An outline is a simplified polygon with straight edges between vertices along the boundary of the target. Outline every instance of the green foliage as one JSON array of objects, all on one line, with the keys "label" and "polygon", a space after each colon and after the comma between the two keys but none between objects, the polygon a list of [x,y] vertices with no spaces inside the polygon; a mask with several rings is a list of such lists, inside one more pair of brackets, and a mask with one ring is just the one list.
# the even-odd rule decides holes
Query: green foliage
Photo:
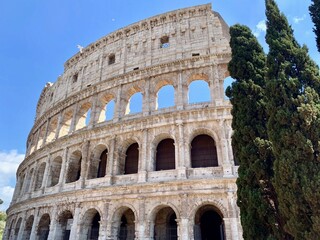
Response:
[{"label": "green foliage", "polygon": [[1,212],[0,210],[0,239],[2,239],[3,234],[5,226],[6,220],[7,215],[6,214],[5,212]]},{"label": "green foliage", "polygon": [[261,46],[253,35],[248,27],[240,25],[235,25],[230,28],[230,33],[231,37],[230,44],[232,51],[232,59],[228,66],[230,74],[235,80],[231,88],[229,87],[226,93],[230,100],[233,106],[232,112],[233,118],[232,126],[234,130],[232,141],[232,145],[235,159],[239,161],[240,165],[238,170],[239,176],[237,181],[238,191],[237,190],[238,199],[237,203],[241,212],[241,221],[243,229],[243,235],[244,239],[278,239],[283,238],[284,234],[279,221],[277,206],[277,200],[274,193],[274,189],[271,180],[273,173],[272,167],[273,163],[273,158],[270,143],[267,139],[266,119],[267,119],[264,100],[265,91],[266,57]]},{"label": "green foliage", "polygon": [[293,35],[293,31],[289,25],[285,16],[281,14],[274,0],[266,0],[267,29],[266,40],[269,46],[269,52],[267,60],[268,73],[267,77],[268,81],[266,95],[268,119],[268,135],[272,145],[275,158],[274,167],[274,184],[279,203],[279,209],[284,221],[286,231],[296,239],[317,239],[320,235],[320,192],[320,159],[319,154],[320,148],[319,144],[320,138],[320,101],[319,97],[320,83],[319,70],[314,62],[310,59],[306,47],[300,47]]},{"label": "green foliage", "polygon": [[319,53],[320,51],[320,0],[312,0],[312,3],[310,7],[309,8],[310,14],[313,22],[315,26],[313,30],[316,35],[316,42]]}]

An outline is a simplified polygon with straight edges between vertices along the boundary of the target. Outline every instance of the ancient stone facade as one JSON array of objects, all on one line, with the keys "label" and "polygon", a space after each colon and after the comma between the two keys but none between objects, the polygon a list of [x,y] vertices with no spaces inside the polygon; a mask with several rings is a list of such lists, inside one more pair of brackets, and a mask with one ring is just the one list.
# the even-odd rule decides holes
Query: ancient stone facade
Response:
[{"label": "ancient stone facade", "polygon": [[[17,172],[17,183],[11,205],[8,211],[8,219],[4,239],[179,239],[218,239],[235,240],[242,239],[239,212],[236,203],[236,189],[237,167],[234,163],[231,145],[231,105],[224,97],[223,82],[228,75],[227,64],[230,59],[228,27],[219,14],[211,10],[211,5],[207,4],[166,13],[130,25],[106,36],[85,48],[66,62],[64,74],[53,84],[48,83],[42,92],[37,107],[35,122],[27,141],[27,153]],[[191,103],[188,98],[191,83],[198,79],[207,84],[210,101]],[[172,106],[162,108],[158,106],[161,88],[171,86],[174,91],[174,102]],[[142,96],[141,112],[130,113],[131,97],[138,93]]]}]

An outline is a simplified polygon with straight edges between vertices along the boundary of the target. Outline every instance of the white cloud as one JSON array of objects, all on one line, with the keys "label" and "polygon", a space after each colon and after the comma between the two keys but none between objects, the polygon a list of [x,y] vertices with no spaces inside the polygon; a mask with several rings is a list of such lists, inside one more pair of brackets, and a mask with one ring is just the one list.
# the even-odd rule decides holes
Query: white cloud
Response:
[{"label": "white cloud", "polygon": [[295,17],[294,16],[293,21],[295,24],[299,24],[301,21],[305,21],[304,20],[306,16],[307,15],[303,15],[303,17]]},{"label": "white cloud", "polygon": [[261,33],[265,33],[266,31],[266,21],[264,20],[260,20],[262,21],[259,21],[257,25],[256,25],[254,30],[253,33],[256,37],[259,37]]},{"label": "white cloud", "polygon": [[24,158],[24,154],[19,154],[16,150],[12,150],[8,152],[6,151],[0,151],[0,198],[5,202],[1,205],[0,206],[0,210],[4,210],[7,209],[11,201],[15,185],[16,173],[17,168]]}]

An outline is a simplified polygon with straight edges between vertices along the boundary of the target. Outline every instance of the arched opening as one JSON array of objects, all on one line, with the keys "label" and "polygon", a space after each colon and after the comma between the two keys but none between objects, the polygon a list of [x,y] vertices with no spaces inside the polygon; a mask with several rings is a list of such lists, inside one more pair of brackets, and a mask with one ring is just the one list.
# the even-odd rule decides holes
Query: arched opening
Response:
[{"label": "arched opening", "polygon": [[18,196],[19,194],[20,196],[23,192],[22,193],[23,187],[23,186],[25,183],[24,182],[26,174],[24,172],[22,175],[21,173],[18,180],[19,186]]},{"label": "arched opening", "polygon": [[174,93],[175,91],[173,86],[171,85],[167,85],[162,87],[161,87],[157,94],[156,110],[158,109],[170,107],[175,105]]},{"label": "arched opening", "polygon": [[49,234],[50,220],[50,216],[47,214],[43,214],[41,218],[38,225],[36,239],[39,240],[47,240]]},{"label": "arched opening", "polygon": [[10,226],[8,230],[8,239],[14,239],[14,220],[12,220]]},{"label": "arched opening", "polygon": [[46,138],[46,142],[48,143],[53,141],[56,135],[57,128],[58,124],[58,117],[54,117],[52,118],[51,118],[49,123],[48,130],[48,134]]},{"label": "arched opening", "polygon": [[32,215],[30,216],[29,216],[25,224],[25,228],[23,234],[22,239],[30,239],[31,232],[34,219],[34,216]]},{"label": "arched opening", "polygon": [[133,211],[130,209],[128,209],[122,214],[119,226],[118,237],[119,240],[134,240],[135,238],[135,217]]},{"label": "arched opening", "polygon": [[114,96],[111,94],[104,94],[100,99],[99,107],[97,108],[99,112],[99,116],[98,121],[99,123],[102,122],[110,120],[112,120],[114,116],[115,104]]},{"label": "arched opening", "polygon": [[108,155],[108,149],[106,149],[101,153],[100,158],[100,160],[98,165],[97,174],[97,178],[100,178],[105,176],[106,174],[107,159]]},{"label": "arched opening", "polygon": [[78,114],[77,115],[77,121],[75,126],[75,130],[77,130],[81,129],[85,127],[89,124],[90,120],[91,110],[91,104],[89,103],[84,103],[79,110]]},{"label": "arched opening", "polygon": [[37,149],[39,149],[44,145],[44,141],[46,129],[45,123],[44,125],[42,125],[39,131],[38,141],[37,145]]},{"label": "arched opening", "polygon": [[188,93],[188,103],[192,103],[209,102],[211,101],[210,93],[210,89],[208,84],[206,81],[202,80],[194,80],[196,81],[191,82],[189,86]]},{"label": "arched opening", "polygon": [[127,105],[125,114],[132,114],[142,112],[143,97],[141,92],[136,92],[138,93],[133,94],[130,98]]},{"label": "arched opening", "polygon": [[68,170],[67,172],[66,183],[69,183],[74,182],[80,179],[81,169],[81,165],[82,155],[80,151],[75,151],[77,152],[72,153],[69,160]]},{"label": "arched opening", "polygon": [[215,143],[212,137],[211,137],[207,135],[204,134],[196,136],[192,141],[191,144],[191,164],[193,168],[207,167],[211,167],[218,166],[218,162],[217,151]]},{"label": "arched opening", "polygon": [[132,143],[128,148],[126,152],[125,162],[124,169],[124,174],[133,174],[138,172],[139,154],[139,147],[138,143]]},{"label": "arched opening", "polygon": [[29,173],[29,175],[25,180],[25,184],[24,193],[28,193],[30,191],[30,187],[33,175],[34,175],[34,169],[32,168]]},{"label": "arched opening", "polygon": [[87,211],[84,216],[84,219],[81,237],[79,240],[98,240],[99,236],[100,222],[101,218],[100,215],[96,209],[91,209]]},{"label": "arched opening", "polygon": [[35,190],[37,190],[41,188],[43,180],[45,170],[46,166],[46,163],[41,163],[37,172],[35,186]]},{"label": "arched opening", "polygon": [[61,213],[58,218],[58,222],[56,232],[56,239],[69,240],[71,229],[71,227],[73,223],[73,214],[68,210],[66,210]]},{"label": "arched opening", "polygon": [[235,82],[235,78],[234,80],[233,78],[229,76],[230,77],[225,78],[224,81],[223,85],[224,89],[224,99],[229,99],[226,95],[226,91],[228,87],[231,87],[233,82]]},{"label": "arched opening", "polygon": [[221,214],[217,212],[214,206],[207,205],[202,207],[197,211],[197,212],[195,216],[194,237],[195,240],[206,240],[208,239],[223,240],[225,239],[224,228],[224,224],[223,219]]},{"label": "arched opening", "polygon": [[163,208],[157,213],[154,224],[154,239],[157,240],[177,240],[178,238],[178,231],[176,219],[177,218],[175,213],[173,209],[169,207],[164,207],[166,208]]},{"label": "arched opening", "polygon": [[23,218],[19,218],[15,226],[14,233],[14,239],[17,239],[21,225],[22,219]]},{"label": "arched opening", "polygon": [[54,186],[58,184],[59,182],[60,175],[62,163],[62,158],[59,156],[54,159],[51,165],[50,172],[50,180],[48,182],[48,187]]},{"label": "arched opening", "polygon": [[115,106],[115,102],[116,101],[112,100],[106,104],[105,109],[105,120],[108,121],[113,119],[114,115]]},{"label": "arched opening", "polygon": [[59,131],[59,136],[57,137],[62,137],[68,134],[70,130],[71,123],[73,114],[73,111],[71,110],[64,112],[62,123]]},{"label": "arched opening", "polygon": [[174,140],[169,138],[163,140],[158,144],[156,152],[156,171],[164,170],[175,169],[175,149]]}]

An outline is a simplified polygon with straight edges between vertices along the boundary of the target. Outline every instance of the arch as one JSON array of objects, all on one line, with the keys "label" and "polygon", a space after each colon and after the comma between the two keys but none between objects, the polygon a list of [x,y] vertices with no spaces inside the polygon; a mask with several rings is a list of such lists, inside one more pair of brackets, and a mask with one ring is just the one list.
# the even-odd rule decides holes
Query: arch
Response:
[{"label": "arch", "polygon": [[138,113],[141,112],[142,112],[143,106],[143,96],[141,92],[137,92],[133,94],[128,101],[126,108],[125,115]]},{"label": "arch", "polygon": [[31,232],[34,220],[34,216],[32,215],[30,216],[29,216],[25,224],[24,233],[23,231],[22,239],[30,239]]},{"label": "arch", "polygon": [[83,104],[82,104],[77,114],[77,118],[75,126],[75,130],[77,130],[81,129],[85,127],[89,124],[91,112],[91,103],[87,102]]},{"label": "arch", "polygon": [[83,217],[82,224],[81,235],[80,233],[81,238],[79,239],[88,240],[98,240],[99,236],[100,225],[101,217],[99,211],[98,211],[94,208],[88,209],[85,213]]},{"label": "arch", "polygon": [[157,93],[156,106],[156,110],[159,109],[164,108],[171,107],[175,105],[175,90],[173,86],[174,85],[165,85],[160,88]]},{"label": "arch", "polygon": [[224,227],[223,216],[221,212],[213,205],[211,205],[207,204],[200,207],[196,212],[194,218],[194,239],[196,240],[215,239],[220,240],[224,240],[225,238],[225,232]]},{"label": "arch", "polygon": [[37,171],[36,177],[35,186],[34,190],[37,190],[41,188],[42,186],[43,179],[46,166],[46,163],[44,162],[42,163],[41,163]]},{"label": "arch", "polygon": [[127,148],[126,154],[124,166],[124,174],[131,174],[138,173],[139,155],[139,146],[137,142],[136,142],[132,144]]},{"label": "arch", "polygon": [[232,87],[233,82],[237,81],[230,76],[229,76],[225,78],[223,83],[224,91],[224,99],[227,99],[225,100],[229,99],[226,95],[226,91],[228,87]]},{"label": "arch", "polygon": [[91,160],[88,175],[88,179],[99,178],[103,177],[106,175],[106,171],[108,155],[108,150],[106,146],[102,144],[101,144],[94,148],[91,158]]},{"label": "arch", "polygon": [[209,167],[213,167],[218,166],[218,161],[217,150],[216,145],[214,140],[211,136],[204,134],[200,134],[202,135],[198,135],[192,140],[191,145],[191,164],[192,168]]},{"label": "arch", "polygon": [[15,225],[14,234],[14,239],[16,240],[18,237],[19,231],[21,226],[22,220],[21,216],[16,223]]},{"label": "arch", "polygon": [[174,140],[171,138],[167,138],[160,141],[157,146],[156,153],[156,159],[155,170],[157,171],[164,170],[175,169],[175,147]]},{"label": "arch", "polygon": [[188,87],[188,104],[192,103],[211,102],[210,89],[208,82],[204,80],[195,80],[191,82]]},{"label": "arch", "polygon": [[50,229],[50,218],[49,214],[46,213],[42,215],[38,224],[36,238],[38,240],[47,240],[49,233]]},{"label": "arch", "polygon": [[82,154],[79,150],[72,153],[69,159],[68,169],[66,177],[66,183],[69,183],[74,182],[80,179],[81,169]]},{"label": "arch", "polygon": [[25,179],[25,184],[24,193],[28,193],[30,191],[31,181],[32,183],[32,178],[34,174],[34,169],[32,169],[34,168],[30,169],[28,177]]},{"label": "arch", "polygon": [[47,185],[50,187],[57,185],[59,182],[60,175],[62,164],[62,158],[63,157],[59,156],[52,161],[50,169],[50,177]]},{"label": "arch", "polygon": [[49,121],[48,129],[47,131],[48,133],[46,138],[46,142],[49,143],[53,141],[56,135],[58,124],[58,118],[59,117],[56,116],[52,117]]},{"label": "arch", "polygon": [[105,94],[100,98],[99,105],[99,116],[98,121],[99,123],[102,122],[112,119],[114,114],[115,100],[114,94],[111,94],[107,93],[109,94]]},{"label": "arch", "polygon": [[131,240],[135,239],[135,225],[136,217],[135,213],[131,208],[127,207],[120,207],[114,214],[112,224],[113,224],[112,228],[114,232],[112,233],[114,237],[114,239],[125,240]]},{"label": "arch", "polygon": [[44,144],[46,128],[45,124],[44,123],[39,130],[38,140],[36,149],[40,149]]},{"label": "arch", "polygon": [[154,225],[153,234],[153,238],[156,240],[164,240],[168,239],[173,240],[178,239],[178,228],[176,220],[177,218],[176,212],[171,207],[167,206],[163,206],[161,207],[157,207],[157,211],[154,217],[153,221]]},{"label": "arch", "polygon": [[65,210],[59,214],[58,218],[58,222],[56,226],[56,239],[59,239],[68,240],[70,236],[71,228],[71,227],[73,223],[73,216],[72,212],[68,210]]},{"label": "arch", "polygon": [[[7,235],[8,239],[14,239],[14,234],[13,230],[14,232],[14,227],[15,219],[12,219],[11,222],[10,226],[9,224],[8,224],[9,228],[8,227]],[[7,223],[9,223],[8,219],[7,222]]]},{"label": "arch", "polygon": [[61,123],[61,128],[60,126],[58,137],[62,137],[65,136],[69,133],[71,125],[73,113],[73,112],[71,109],[64,112],[63,117]]}]

